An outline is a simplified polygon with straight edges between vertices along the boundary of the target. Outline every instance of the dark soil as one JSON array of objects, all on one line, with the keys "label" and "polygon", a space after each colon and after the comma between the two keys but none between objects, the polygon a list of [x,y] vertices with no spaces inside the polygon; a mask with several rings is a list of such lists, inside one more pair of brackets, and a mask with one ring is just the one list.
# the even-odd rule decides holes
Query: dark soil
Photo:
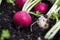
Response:
[{"label": "dark soil", "polygon": [[[2,29],[8,29],[9,30],[11,34],[11,38],[7,39],[4,40],[39,40],[37,39],[41,38],[41,40],[45,40],[44,37],[44,36],[48,30],[41,30],[41,28],[39,28],[36,24],[31,28],[33,29],[31,33],[30,28],[20,28],[19,26],[15,26],[13,22],[13,18],[14,12],[20,11],[16,6],[12,6],[12,4],[9,4],[4,1],[3,2],[0,6],[0,36],[1,34]],[[53,39],[54,40],[60,40],[60,30]],[[31,15],[34,23],[34,20],[35,22],[37,18],[35,16]],[[52,20],[50,23],[53,24]],[[51,5],[48,6],[51,7]],[[45,2],[48,3],[50,2]],[[50,26],[50,28],[51,28],[51,27]]]}]

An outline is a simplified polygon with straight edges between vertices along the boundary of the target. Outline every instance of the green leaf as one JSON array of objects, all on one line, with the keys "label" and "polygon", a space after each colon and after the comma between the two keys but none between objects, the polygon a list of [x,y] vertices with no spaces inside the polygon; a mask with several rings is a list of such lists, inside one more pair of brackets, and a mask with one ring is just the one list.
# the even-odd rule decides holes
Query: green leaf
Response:
[{"label": "green leaf", "polygon": [[15,0],[6,0],[7,3],[11,3],[14,7],[15,3]]},{"label": "green leaf", "polygon": [[37,17],[39,17],[43,15],[44,14],[39,13],[41,12],[35,11],[37,12],[28,12],[31,14]]},{"label": "green leaf", "polygon": [[60,0],[58,0],[57,4],[59,8],[60,4]]},{"label": "green leaf", "polygon": [[10,34],[9,30],[2,30],[2,32],[1,37],[4,38],[10,38]]},{"label": "green leaf", "polygon": [[52,13],[50,17],[52,19],[56,19],[56,23],[57,22],[59,21],[58,14],[58,13]]},{"label": "green leaf", "polygon": [[0,40],[4,40],[4,38],[2,36]]}]

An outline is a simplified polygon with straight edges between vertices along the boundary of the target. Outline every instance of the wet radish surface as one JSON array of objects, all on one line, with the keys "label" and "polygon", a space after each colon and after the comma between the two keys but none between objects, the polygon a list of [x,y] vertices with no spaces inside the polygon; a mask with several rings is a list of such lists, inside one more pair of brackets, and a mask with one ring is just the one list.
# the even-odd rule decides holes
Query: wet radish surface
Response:
[{"label": "wet radish surface", "polygon": [[[20,10],[15,6],[11,6],[13,5],[6,3],[4,0],[3,2],[0,6],[0,36],[1,34],[2,29],[8,29],[10,31],[11,37],[12,38],[6,39],[4,40],[39,40],[41,37],[41,40],[45,40],[44,37],[44,36],[46,33],[51,27],[50,28],[46,30],[42,30],[42,29],[37,26],[39,25],[34,24],[36,25],[33,25],[32,29],[33,29],[31,33],[30,28],[20,28],[20,26],[15,26],[13,22],[13,18],[14,12],[16,12]],[[53,39],[54,40],[60,40],[60,30],[55,36]],[[34,15],[31,15],[33,20],[33,22],[37,20],[37,16],[36,18]],[[53,24],[55,23],[51,21],[50,23]],[[47,1],[46,3],[48,3]],[[51,26],[51,25],[50,24],[50,26]]]}]

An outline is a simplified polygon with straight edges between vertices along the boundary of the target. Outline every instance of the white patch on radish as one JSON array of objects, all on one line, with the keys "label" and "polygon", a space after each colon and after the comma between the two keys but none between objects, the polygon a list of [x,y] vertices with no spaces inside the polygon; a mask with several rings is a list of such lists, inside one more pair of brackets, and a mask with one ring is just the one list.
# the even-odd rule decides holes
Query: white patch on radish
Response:
[{"label": "white patch on radish", "polygon": [[49,25],[48,23],[48,19],[43,16],[42,16],[37,20],[37,24],[40,25],[38,26],[44,29],[47,29]]}]

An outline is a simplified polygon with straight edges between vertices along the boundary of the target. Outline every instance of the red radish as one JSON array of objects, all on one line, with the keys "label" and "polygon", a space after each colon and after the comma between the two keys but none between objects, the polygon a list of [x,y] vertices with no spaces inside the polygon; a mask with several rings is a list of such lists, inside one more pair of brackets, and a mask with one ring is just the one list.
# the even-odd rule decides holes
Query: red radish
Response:
[{"label": "red radish", "polygon": [[13,19],[15,24],[18,24],[22,26],[22,27],[26,27],[30,26],[30,25],[32,21],[32,19],[30,15],[28,15],[30,14],[24,11],[19,11],[14,15]]},{"label": "red radish", "polygon": [[46,14],[46,13],[48,10],[48,5],[44,3],[38,3],[34,8],[34,10],[44,14]]},{"label": "red radish", "polygon": [[26,0],[15,0],[16,4],[18,8],[22,9],[23,5],[25,4]]}]

